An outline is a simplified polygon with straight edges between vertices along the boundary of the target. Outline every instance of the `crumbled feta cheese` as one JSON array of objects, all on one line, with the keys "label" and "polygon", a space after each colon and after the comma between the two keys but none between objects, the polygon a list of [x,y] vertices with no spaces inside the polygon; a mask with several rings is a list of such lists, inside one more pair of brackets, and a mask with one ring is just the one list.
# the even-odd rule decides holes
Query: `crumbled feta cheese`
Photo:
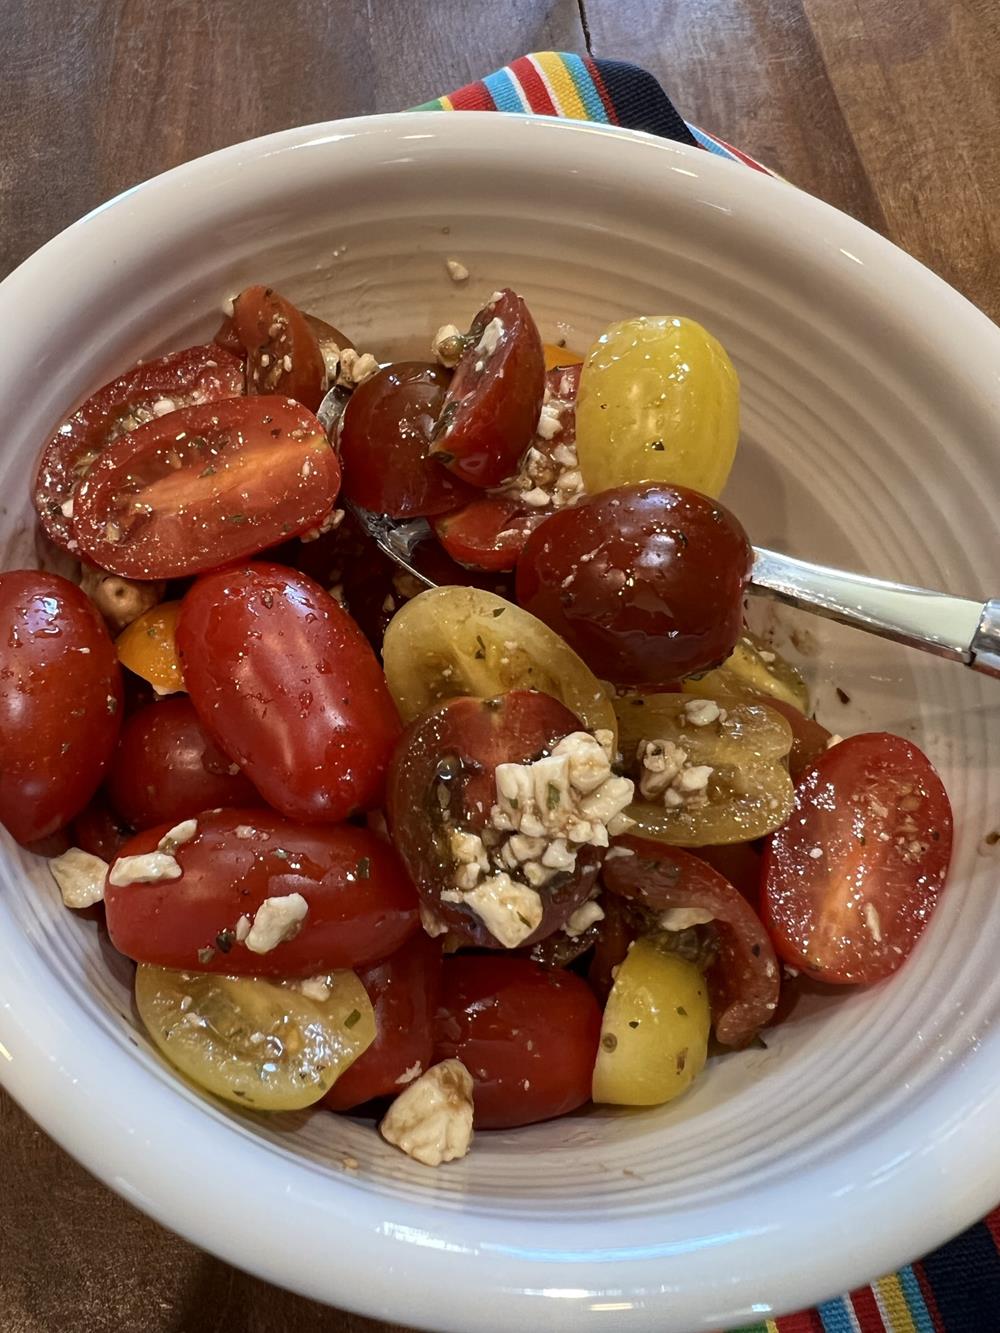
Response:
[{"label": "crumbled feta cheese", "polygon": [[723,712],[715,701],[707,699],[690,699],[684,703],[685,720],[692,725],[700,727],[709,725],[719,720]]},{"label": "crumbled feta cheese", "polygon": [[605,861],[620,858],[635,856],[634,850],[626,847],[616,846],[610,848],[606,854]]},{"label": "crumbled feta cheese", "polygon": [[297,935],[308,912],[308,903],[300,893],[269,897],[263,901],[254,916],[252,926],[245,940],[246,947],[255,953],[264,954]]},{"label": "crumbled feta cheese", "polygon": [[73,847],[64,853],[49,860],[49,868],[60,891],[65,906],[77,910],[89,907],[103,900],[105,882],[109,866],[104,860],[77,847]]},{"label": "crumbled feta cheese", "polygon": [[437,938],[447,933],[449,927],[421,903],[419,907],[419,916],[423,930],[430,938]]},{"label": "crumbled feta cheese", "polygon": [[323,1002],[329,999],[331,992],[327,977],[321,975],[301,980],[297,984],[297,988],[305,997],[318,1002]]},{"label": "crumbled feta cheese", "polygon": [[307,530],[301,534],[299,540],[305,543],[317,540],[322,536],[337,529],[345,518],[345,510],[335,508],[328,513],[318,526]]},{"label": "crumbled feta cheese", "polygon": [[454,258],[448,258],[446,261],[446,268],[449,276],[453,282],[458,283],[465,282],[470,276],[468,268],[460,261]]},{"label": "crumbled feta cheese", "polygon": [[571,938],[577,938],[585,933],[591,926],[604,919],[605,914],[603,909],[597,901],[593,900],[581,904],[568,919],[563,928],[564,933]]},{"label": "crumbled feta cheese", "polygon": [[339,382],[351,387],[358,386],[377,373],[380,368],[377,359],[370,353],[358,354],[353,348],[346,348],[341,351],[340,360]]},{"label": "crumbled feta cheese", "polygon": [[63,516],[67,518],[72,518],[74,511],[74,502],[72,497],[60,505],[60,510]]},{"label": "crumbled feta cheese", "polygon": [[512,879],[509,873],[501,871],[479,881],[474,888],[463,892],[456,890],[444,890],[441,895],[442,902],[460,903],[470,908],[482,921],[491,935],[506,948],[515,948],[522,944],[540,925],[544,912],[541,896],[536,889]]},{"label": "crumbled feta cheese", "polygon": [[198,827],[197,820],[193,818],[181,822],[170,829],[158,842],[158,850],[171,855],[180,846],[190,841],[197,835]]},{"label": "crumbled feta cheese", "polygon": [[248,825],[242,824],[237,826],[234,831],[237,838],[243,840],[251,839],[256,836],[257,831],[255,827]]},{"label": "crumbled feta cheese", "polygon": [[550,441],[561,431],[563,423],[560,405],[557,405],[557,399],[543,404],[535,433],[544,440]]},{"label": "crumbled feta cheese", "polygon": [[171,853],[157,850],[149,853],[120,857],[114,863],[109,873],[108,882],[115,887],[121,887],[136,883],[146,883],[179,878],[183,870]]},{"label": "crumbled feta cheese", "polygon": [[153,402],[151,409],[154,418],[158,418],[171,413],[177,410],[177,405],[174,400],[166,397],[162,397]]},{"label": "crumbled feta cheese", "polygon": [[815,846],[809,850],[808,854],[811,859],[818,860],[823,856],[823,851],[821,847]]},{"label": "crumbled feta cheese", "polygon": [[759,649],[758,654],[761,660],[766,664],[770,664],[776,661],[776,654],[775,652],[763,649]]},{"label": "crumbled feta cheese", "polygon": [[714,769],[707,765],[692,765],[684,748],[671,740],[640,740],[635,756],[643,768],[638,787],[643,798],[652,801],[660,797],[667,809],[702,806],[706,800],[705,792]]},{"label": "crumbled feta cheese", "polygon": [[864,910],[865,919],[872,937],[876,943],[880,943],[882,939],[881,924],[879,915],[877,910],[871,902],[866,902]]},{"label": "crumbled feta cheese", "polygon": [[234,931],[237,942],[244,943],[250,932],[251,926],[251,921],[250,917],[244,914],[239,917],[235,926]]},{"label": "crumbled feta cheese", "polygon": [[496,349],[504,332],[504,326],[502,320],[494,316],[485,327],[476,346],[476,352],[486,357],[490,356]]},{"label": "crumbled feta cheese", "polygon": [[471,1143],[473,1124],[472,1077],[460,1060],[450,1059],[433,1066],[403,1090],[392,1103],[379,1128],[385,1140],[422,1164],[435,1166],[466,1156]]},{"label": "crumbled feta cheese", "polygon": [[675,932],[685,930],[696,925],[707,924],[714,919],[713,914],[706,909],[693,908],[673,908],[662,911],[658,918],[658,924],[661,929]]},{"label": "crumbled feta cheese", "polygon": [[431,349],[437,361],[446,367],[451,368],[457,366],[462,357],[465,347],[465,338],[458,327],[453,324],[446,324],[439,327],[432,341]]},{"label": "crumbled feta cheese", "polygon": [[417,1061],[403,1072],[394,1082],[398,1085],[405,1086],[421,1076],[423,1070],[421,1062]]}]

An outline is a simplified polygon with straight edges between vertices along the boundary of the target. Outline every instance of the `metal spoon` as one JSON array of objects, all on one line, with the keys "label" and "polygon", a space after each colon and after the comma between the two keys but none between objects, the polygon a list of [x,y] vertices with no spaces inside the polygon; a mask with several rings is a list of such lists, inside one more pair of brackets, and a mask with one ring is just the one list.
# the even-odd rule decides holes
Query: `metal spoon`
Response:
[{"label": "metal spoon", "polygon": [[[1000,678],[1000,598],[983,602],[831,568],[755,547],[750,590],[889,640],[962,663],[985,674]],[[347,504],[373,541],[395,562],[429,588],[438,585],[418,568],[416,550],[433,533],[424,519],[396,520]],[[343,391],[330,390],[318,414],[330,434],[343,410]]]}]

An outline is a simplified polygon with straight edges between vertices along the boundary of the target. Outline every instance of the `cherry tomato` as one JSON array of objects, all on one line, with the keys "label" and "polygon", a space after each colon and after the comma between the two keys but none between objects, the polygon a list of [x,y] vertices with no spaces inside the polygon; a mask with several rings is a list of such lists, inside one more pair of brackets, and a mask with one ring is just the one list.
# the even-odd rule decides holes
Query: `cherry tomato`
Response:
[{"label": "cherry tomato", "polygon": [[121,849],[135,831],[111,809],[105,792],[102,787],[71,823],[69,831],[70,840],[73,845],[110,863],[119,855]]},{"label": "cherry tomato", "polygon": [[35,482],[34,503],[43,527],[52,540],[65,549],[76,550],[73,518],[75,491],[96,460],[113,442],[139,425],[182,408],[238,396],[243,393],[242,361],[214,343],[187,349],[134,367],[98,390],[55,433],[42,453]]},{"label": "cherry tomato", "polygon": [[366,509],[399,518],[437,514],[456,507],[475,492],[428,454],[432,432],[445,400],[450,373],[438,365],[419,362],[400,362],[384,368],[353,391],[341,423],[339,445],[344,472],[344,497]]},{"label": "cherry tomato", "polygon": [[571,972],[547,970],[526,958],[459,956],[445,959],[441,1002],[436,1021],[435,1060],[458,1058],[474,1079],[475,1123],[478,1128],[508,1128],[550,1119],[570,1112],[589,1101],[601,1024],[601,1010],[585,982]]},{"label": "cherry tomato", "polygon": [[581,355],[563,346],[547,343],[542,345],[546,371],[581,365],[584,359]]},{"label": "cherry tomato", "polygon": [[247,287],[233,302],[233,323],[235,332],[247,353],[247,386],[249,394],[282,395],[293,399],[315,412],[323,396],[326,379],[326,368],[317,337],[304,314],[272,288],[261,285]]},{"label": "cherry tomato", "polygon": [[393,956],[360,971],[359,975],[374,1008],[377,1032],[373,1044],[340,1078],[324,1099],[324,1105],[333,1110],[347,1110],[377,1097],[393,1096],[433,1064],[433,1021],[438,1006],[441,977],[441,944],[418,930]]},{"label": "cherry tomato", "polygon": [[177,823],[211,808],[223,806],[253,806],[262,802],[253,785],[206,734],[189,699],[180,697],[149,705],[126,720],[110,769],[107,782],[109,796],[117,812],[135,829],[143,830],[162,823]]},{"label": "cherry tomato", "polygon": [[818,980],[840,984],[869,984],[890,975],[905,961],[928,922],[945,881],[951,854],[952,814],[947,794],[928,758],[908,740],[885,733],[866,733],[846,739],[824,754],[798,785],[793,813],[788,823],[772,835],[765,849],[763,915],[781,958]]},{"label": "cherry tomato", "polygon": [[451,382],[431,443],[431,453],[465,481],[480,487],[495,486],[513,474],[538,425],[544,389],[545,365],[539,333],[523,299],[509,289],[504,289],[479,312],[470,328],[468,344]]},{"label": "cherry tomato", "polygon": [[[466,832],[479,835],[489,824],[490,810],[497,801],[495,771],[498,764],[531,762],[568,734],[582,729],[579,720],[557,700],[536,691],[514,691],[489,701],[464,697],[442,703],[414,721],[403,735],[392,761],[388,786],[388,819],[394,841],[408,866],[427,911],[462,940],[484,947],[499,948],[498,939],[471,906],[449,900],[460,867],[452,845],[452,834]],[[559,874],[540,889],[543,911],[539,925],[516,944],[528,948],[560,928],[591,892],[601,857],[596,848],[584,846],[578,850],[574,870]]]},{"label": "cherry tomato", "polygon": [[763,867],[760,843],[737,842],[719,845],[699,847],[693,850],[697,857],[706,862],[734,887],[738,890],[759,915]]},{"label": "cherry tomato", "polygon": [[339,489],[340,465],[318,421],[308,411],[286,398],[254,397],[188,408],[140,427],[110,446],[98,459],[77,492],[74,514],[76,537],[82,551],[99,566],[126,577],[149,579],[183,577],[252,555],[284,538],[318,525],[332,507]]},{"label": "cherry tomato", "polygon": [[649,928],[660,927],[659,914],[674,908],[710,911],[718,948],[717,956],[707,972],[716,1036],[723,1045],[743,1047],[772,1016],[777,1004],[780,982],[775,954],[766,930],[741,894],[708,864],[692,854],[649,840],[627,836],[615,839],[614,852],[605,862],[603,876],[606,889],[650,913]]},{"label": "cherry tomato", "polygon": [[[418,928],[417,899],[403,865],[391,845],[368,830],[347,825],[330,828],[299,826],[261,809],[207,811],[197,818],[195,835],[171,853],[182,871],[180,877],[115,886],[111,874],[104,894],[108,927],[115,948],[137,961],[165,967],[240,975],[307,977],[334,969],[364,966],[394,953]],[[245,935],[263,901],[295,894],[305,899],[308,909],[297,932],[263,953],[253,950],[254,935]],[[124,847],[121,856],[140,856],[154,851],[171,826],[162,825],[135,835]]]},{"label": "cherry tomato", "polygon": [[576,463],[574,402],[579,380],[579,366],[552,369],[545,378],[552,424],[546,426],[546,437],[536,434],[516,476],[496,493],[478,496],[459,509],[436,518],[432,527],[448,554],[461,563],[486,570],[512,570],[529,535],[551,513],[578,498],[582,484]]},{"label": "cherry tomato", "polygon": [[187,688],[205,730],[242,769],[268,803],[289,817],[307,822],[337,822],[355,811],[380,805],[390,756],[401,729],[398,714],[375,656],[357,626],[339,604],[310,579],[277,565],[258,563],[217,572],[196,582],[183,601],[177,636]]},{"label": "cherry tomato", "polygon": [[152,686],[157,695],[170,694],[185,690],[184,681],[176,645],[176,628],[180,610],[180,601],[171,601],[158,604],[135,621],[122,632],[114,642],[120,663]]},{"label": "cherry tomato", "polygon": [[635,485],[610,490],[552,515],[530,536],[517,564],[517,601],[559,633],[601,677],[617,684],[661,685],[715,666],[729,655],[742,630],[743,598],[752,566],[752,550],[739,520],[721,505],[691,490],[657,485]]},{"label": "cherry tomato", "polygon": [[96,791],[113,752],[119,729],[122,689],[116,654],[100,614],[81,590],[61,576],[28,570],[0,573],[0,622],[5,628],[0,640],[0,821],[19,842],[26,844],[50,835],[82,811]]}]

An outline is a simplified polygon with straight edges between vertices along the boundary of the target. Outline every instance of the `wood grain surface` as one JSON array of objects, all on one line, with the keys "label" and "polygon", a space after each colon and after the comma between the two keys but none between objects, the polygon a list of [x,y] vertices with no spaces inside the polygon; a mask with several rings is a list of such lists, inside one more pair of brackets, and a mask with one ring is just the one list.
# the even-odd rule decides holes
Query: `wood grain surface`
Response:
[{"label": "wood grain surface", "polygon": [[[3,0],[0,4],[0,273],[6,272],[57,231],[105,198],[171,165],[252,135],[324,118],[403,108],[475,78],[527,50],[584,49],[589,36],[595,54],[641,62],[661,79],[684,115],[759,156],[788,178],[890,236],[998,319],[1000,312],[1000,8],[994,0],[587,0],[284,0],[50,0]],[[389,1327],[312,1304],[239,1272],[163,1230],[91,1178],[0,1093],[0,1333],[178,1333],[384,1330]]]}]

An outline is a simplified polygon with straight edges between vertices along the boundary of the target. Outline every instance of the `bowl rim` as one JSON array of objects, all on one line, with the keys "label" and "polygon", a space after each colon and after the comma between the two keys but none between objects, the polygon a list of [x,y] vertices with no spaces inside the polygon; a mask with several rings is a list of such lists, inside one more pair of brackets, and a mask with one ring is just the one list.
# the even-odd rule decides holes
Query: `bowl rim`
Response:
[{"label": "bowl rim", "polygon": [[[687,1236],[670,1238],[647,1220],[645,1243],[609,1244],[599,1217],[559,1223],[389,1202],[346,1171],[341,1185],[280,1153],[253,1153],[251,1199],[267,1200],[281,1221],[260,1244],[257,1209],[247,1206],[246,1152],[230,1151],[214,1119],[189,1097],[165,1098],[159,1081],[95,1023],[81,1033],[79,1003],[67,987],[53,995],[50,972],[30,950],[12,951],[0,976],[0,1082],[46,1131],[99,1178],[143,1211],[236,1266],[320,1301],[402,1323],[465,1332],[511,1326],[517,1318],[551,1329],[604,1325],[670,1330],[732,1326],[812,1304],[907,1263],[986,1214],[1000,1192],[1000,1146],[987,1153],[1000,1107],[1000,1032],[993,1030],[895,1123],[810,1173],[806,1184],[772,1184],[725,1229],[711,1207],[689,1213]],[[175,167],[103,203],[41,247],[0,283],[0,318],[43,278],[49,264],[70,257],[85,228],[98,242],[155,215],[163,191],[196,190],[216,173],[352,138],[392,143],[415,130],[440,142],[510,153],[577,154],[597,168],[606,154],[633,154],[640,171],[673,167],[711,193],[761,217],[793,207],[811,227],[806,249],[840,252],[891,286],[894,305],[914,318],[932,303],[954,323],[952,344],[962,346],[962,369],[1000,419],[1000,329],[938,277],[866,226],[777,178],[743,169],[704,150],[631,130],[531,115],[504,116],[423,111],[322,122],[248,140]],[[0,899],[0,937],[19,931]]]}]

